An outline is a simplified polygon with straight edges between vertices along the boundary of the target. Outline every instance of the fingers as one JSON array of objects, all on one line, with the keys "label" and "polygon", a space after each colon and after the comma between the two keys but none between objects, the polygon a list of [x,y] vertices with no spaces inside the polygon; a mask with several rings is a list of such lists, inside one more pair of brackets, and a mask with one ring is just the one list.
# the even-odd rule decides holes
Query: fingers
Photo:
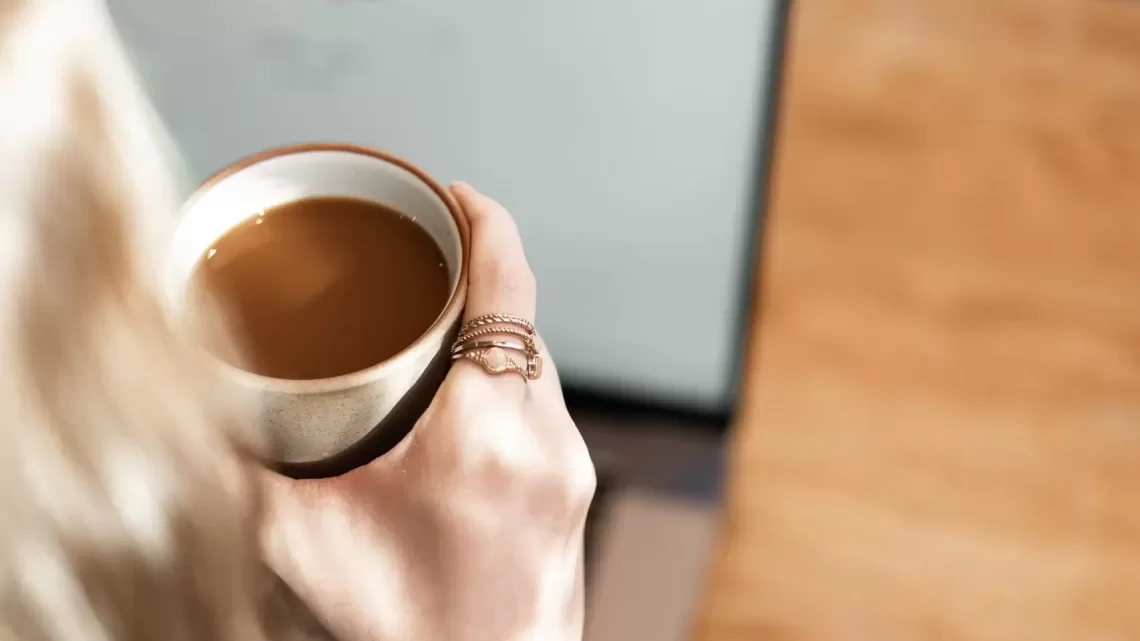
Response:
[{"label": "fingers", "polygon": [[[467,298],[463,322],[489,314],[500,314],[518,316],[533,322],[536,308],[536,288],[535,279],[527,262],[518,230],[513,218],[500,204],[481,194],[465,183],[454,183],[451,190],[468,218],[471,235]],[[467,379],[482,379],[485,384],[500,388],[507,387],[525,390],[525,381],[518,375],[489,375],[476,363],[460,358],[452,369],[453,375]]]},{"label": "fingers", "polygon": [[471,255],[469,265],[469,284],[464,321],[491,313],[518,315],[533,321],[536,307],[536,286],[534,277],[527,262],[517,227],[509,212],[499,204],[464,183],[454,183],[450,189],[468,217],[471,233]]}]

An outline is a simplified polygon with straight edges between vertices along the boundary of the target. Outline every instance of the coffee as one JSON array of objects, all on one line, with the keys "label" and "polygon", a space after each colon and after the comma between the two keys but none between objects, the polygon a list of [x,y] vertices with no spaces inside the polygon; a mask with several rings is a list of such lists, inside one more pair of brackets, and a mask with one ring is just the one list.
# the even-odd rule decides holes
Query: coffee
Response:
[{"label": "coffee", "polygon": [[367,369],[401,352],[426,332],[444,309],[450,294],[450,274],[440,248],[418,224],[394,210],[371,202],[343,197],[314,197],[287,203],[256,214],[219,238],[200,260],[194,272],[192,286],[195,291],[207,291],[229,312],[245,360],[239,366],[256,374],[281,379],[308,380],[332,377]]}]

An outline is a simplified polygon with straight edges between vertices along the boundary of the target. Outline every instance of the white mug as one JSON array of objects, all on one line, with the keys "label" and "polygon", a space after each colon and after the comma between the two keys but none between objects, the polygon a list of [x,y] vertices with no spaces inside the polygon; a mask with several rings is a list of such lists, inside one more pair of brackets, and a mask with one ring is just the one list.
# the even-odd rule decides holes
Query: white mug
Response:
[{"label": "white mug", "polygon": [[450,364],[449,349],[457,333],[466,296],[468,231],[466,219],[452,196],[425,173],[406,161],[378,151],[346,144],[307,144],[274,149],[237,161],[208,179],[188,200],[177,227],[166,265],[164,288],[176,313],[186,304],[195,267],[212,245],[230,230],[258,212],[307,197],[326,196],[351,197],[385,205],[408,216],[424,229],[442,250],[450,276],[450,297],[440,316],[422,336],[398,354],[365,370],[331,378],[299,381],[270,378],[242,370],[217,360],[226,378],[257,398],[263,427],[267,430],[273,458],[283,471],[298,476],[325,476],[346,471],[395,446],[408,432],[436,392]]}]

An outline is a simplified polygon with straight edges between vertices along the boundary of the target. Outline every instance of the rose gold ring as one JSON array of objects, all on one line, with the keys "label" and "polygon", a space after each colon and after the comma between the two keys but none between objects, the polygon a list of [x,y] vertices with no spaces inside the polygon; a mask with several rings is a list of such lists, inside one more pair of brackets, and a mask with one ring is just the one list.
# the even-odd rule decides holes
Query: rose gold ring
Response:
[{"label": "rose gold ring", "polygon": [[503,337],[512,336],[521,339],[528,350],[538,353],[535,334],[513,326],[493,326],[472,329],[461,333],[455,341],[455,347],[478,338]]},{"label": "rose gold ring", "polygon": [[453,360],[466,359],[477,363],[487,372],[491,374],[499,374],[516,373],[522,375],[527,380],[537,380],[542,374],[542,361],[541,356],[529,353],[525,354],[525,362],[520,364],[511,355],[509,350],[503,347],[496,346],[457,351],[452,357]]},{"label": "rose gold ring", "polygon": [[[487,314],[468,321],[460,329],[459,334],[451,349],[452,360],[466,359],[477,363],[487,372],[491,374],[518,373],[528,380],[537,380],[542,374],[542,359],[539,353],[533,324],[524,318],[506,314]],[[521,339],[521,345],[512,342],[492,339],[508,337]]]},{"label": "rose gold ring", "polygon": [[482,326],[497,325],[513,325],[521,328],[528,333],[535,334],[535,329],[533,323],[526,319],[518,316],[507,314],[487,314],[473,319],[463,324],[460,330],[460,334],[464,334],[472,330]]}]

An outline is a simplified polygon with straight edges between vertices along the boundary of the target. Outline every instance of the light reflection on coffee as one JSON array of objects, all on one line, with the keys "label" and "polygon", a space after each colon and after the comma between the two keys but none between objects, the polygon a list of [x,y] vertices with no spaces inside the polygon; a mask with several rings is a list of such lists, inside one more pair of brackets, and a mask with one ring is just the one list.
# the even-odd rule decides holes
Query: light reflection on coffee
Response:
[{"label": "light reflection on coffee", "polygon": [[229,313],[245,360],[238,366],[257,374],[280,379],[305,380],[327,378],[363,370],[389,359],[412,344],[437,320],[450,295],[450,275],[440,248],[420,226],[397,211],[377,204],[346,197],[314,197],[288,203],[257,214],[219,238],[199,261],[193,276],[193,290],[210,293]]}]

